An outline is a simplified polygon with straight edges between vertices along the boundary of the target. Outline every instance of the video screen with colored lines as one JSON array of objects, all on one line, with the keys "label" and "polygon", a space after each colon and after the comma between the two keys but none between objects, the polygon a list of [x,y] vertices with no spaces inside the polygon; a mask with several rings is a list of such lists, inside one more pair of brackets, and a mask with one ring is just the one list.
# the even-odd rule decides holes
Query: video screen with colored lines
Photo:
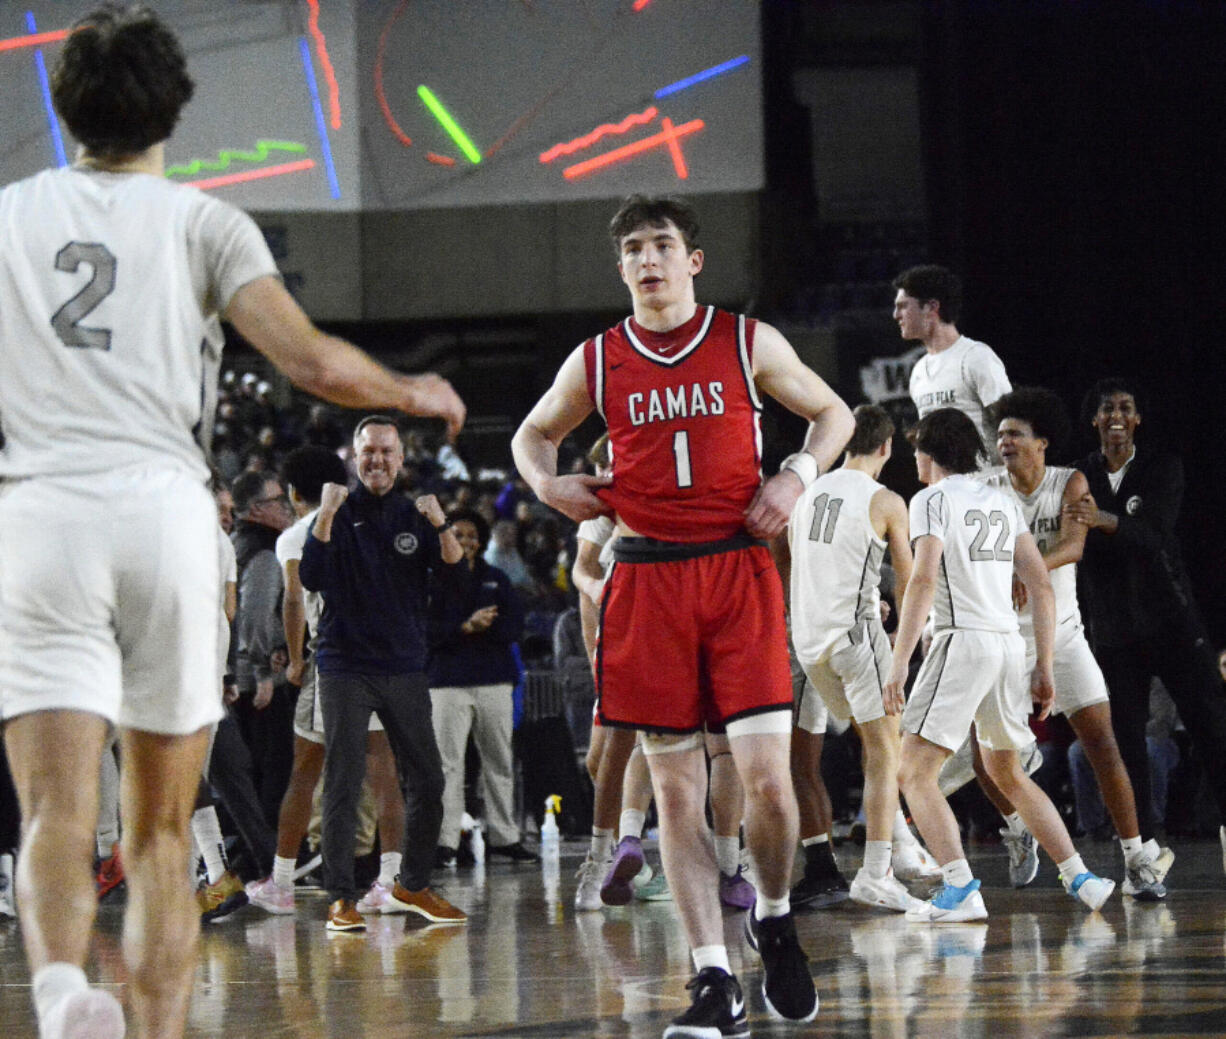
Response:
[{"label": "video screen with colored lines", "polygon": [[[301,210],[358,209],[361,204],[357,157],[358,121],[352,4],[313,0],[278,0],[215,3],[202,0],[156,0],[152,5],[181,38],[196,91],[166,149],[167,177],[178,182],[191,183],[251,210]],[[31,0],[0,4],[0,141],[0,184],[73,160],[76,146],[51,106],[48,73],[71,23],[94,6],[91,1]]]},{"label": "video screen with colored lines", "polygon": [[[446,208],[620,197],[631,192],[752,192],[763,185],[759,11],[756,0],[233,0],[152,0],[153,5],[181,37],[197,90],[166,150],[168,178],[200,186],[252,211]],[[0,184],[72,161],[76,146],[52,110],[47,76],[70,23],[93,6],[93,0],[29,0],[0,4]]]},{"label": "video screen with colored lines", "polygon": [[397,0],[358,5],[358,28],[362,83],[364,202],[368,208],[444,207],[616,197],[631,193],[753,191],[763,185],[759,11],[754,0],[489,0],[461,3],[450,0]]}]

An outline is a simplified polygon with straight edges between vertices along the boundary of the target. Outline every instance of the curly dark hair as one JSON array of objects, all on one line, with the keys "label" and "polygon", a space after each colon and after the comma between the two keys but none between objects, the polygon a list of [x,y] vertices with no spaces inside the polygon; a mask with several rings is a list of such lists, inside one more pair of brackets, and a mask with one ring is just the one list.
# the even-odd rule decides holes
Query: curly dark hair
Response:
[{"label": "curly dark hair", "polygon": [[1092,423],[1095,415],[1102,401],[1117,393],[1125,393],[1133,396],[1138,414],[1144,414],[1148,404],[1143,391],[1137,381],[1123,376],[1111,376],[1100,379],[1090,387],[1082,401],[1079,418],[1083,429]]},{"label": "curly dark hair", "polygon": [[922,418],[911,433],[910,438],[915,447],[930,456],[942,469],[955,474],[965,474],[974,472],[978,469],[980,460],[987,457],[982,438],[973,421],[962,412],[954,408],[942,408],[934,411]]},{"label": "curly dark hair", "polygon": [[1027,422],[1035,436],[1048,441],[1048,450],[1054,453],[1062,447],[1070,431],[1070,420],[1063,402],[1056,393],[1044,387],[1018,387],[1003,396],[984,410],[989,422],[995,428],[1005,417]]},{"label": "curly dark hair", "polygon": [[962,299],[962,282],[958,276],[943,266],[929,264],[910,267],[898,275],[893,282],[893,286],[923,303],[934,300],[939,303],[940,321],[956,325],[961,313]]},{"label": "curly dark hair", "polygon": [[662,227],[671,220],[681,234],[687,252],[692,252],[698,248],[699,225],[695,211],[689,204],[676,197],[653,197],[637,194],[626,198],[610,222],[609,231],[615,252],[620,257],[622,240],[641,226]]},{"label": "curly dark hair", "polygon": [[76,139],[97,157],[114,158],[137,154],[172,135],[182,108],[193,96],[194,84],[187,73],[184,52],[175,34],[144,4],[106,3],[76,22],[64,44],[50,78],[53,105]]},{"label": "curly dark hair", "polygon": [[478,553],[482,553],[489,544],[491,533],[490,525],[484,516],[479,512],[473,509],[465,507],[451,509],[447,514],[447,520],[450,525],[460,521],[471,523],[475,528],[479,544]]}]

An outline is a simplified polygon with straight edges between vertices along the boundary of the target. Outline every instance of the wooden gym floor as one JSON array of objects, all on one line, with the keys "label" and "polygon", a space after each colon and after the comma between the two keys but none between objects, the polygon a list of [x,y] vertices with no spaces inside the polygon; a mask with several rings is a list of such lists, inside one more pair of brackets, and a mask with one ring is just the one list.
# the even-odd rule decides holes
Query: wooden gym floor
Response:
[{"label": "wooden gym floor", "polygon": [[[371,917],[365,935],[325,933],[325,894],[299,888],[297,915],[276,918],[250,907],[205,928],[188,1032],[192,1037],[374,1039],[410,1037],[656,1037],[687,1002],[684,986],[693,971],[670,901],[578,914],[573,907],[575,876],[585,845],[566,841],[557,878],[540,866],[501,865],[436,875],[436,886],[473,916],[467,927],[426,926],[403,916]],[[836,909],[798,913],[798,928],[820,991],[821,1007],[817,1020],[801,1027],[770,1020],[759,993],[761,970],[740,934],[741,914],[725,915],[732,964],[746,986],[753,1036],[937,1037],[1144,1036],[1226,1035],[1226,882],[1217,841],[1178,842],[1167,902],[1143,906],[1116,893],[1101,913],[1091,914],[1063,893],[1046,859],[1034,884],[1018,892],[1008,887],[1006,854],[998,846],[970,850],[991,917],[984,925],[923,926],[847,903]],[[3,920],[0,924],[0,1038],[36,1035],[18,923]],[[122,989],[120,934],[122,899],[101,905],[89,976]],[[1120,861],[1115,845],[1082,843],[1089,866],[1119,879]],[[859,862],[859,850],[847,844],[838,853],[849,878]]]}]

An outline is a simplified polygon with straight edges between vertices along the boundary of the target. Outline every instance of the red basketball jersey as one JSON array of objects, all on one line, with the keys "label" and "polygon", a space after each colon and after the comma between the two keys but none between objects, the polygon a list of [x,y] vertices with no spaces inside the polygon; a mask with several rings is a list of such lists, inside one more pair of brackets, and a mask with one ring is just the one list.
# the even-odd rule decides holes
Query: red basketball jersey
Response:
[{"label": "red basketball jersey", "polygon": [[726,538],[743,531],[745,511],[761,483],[761,402],[752,380],[753,321],[712,307],[700,307],[691,320],[667,333],[652,333],[630,318],[584,344],[588,391],[608,427],[613,464],[613,485],[598,492],[624,522],[640,535],[673,542],[698,542]]}]

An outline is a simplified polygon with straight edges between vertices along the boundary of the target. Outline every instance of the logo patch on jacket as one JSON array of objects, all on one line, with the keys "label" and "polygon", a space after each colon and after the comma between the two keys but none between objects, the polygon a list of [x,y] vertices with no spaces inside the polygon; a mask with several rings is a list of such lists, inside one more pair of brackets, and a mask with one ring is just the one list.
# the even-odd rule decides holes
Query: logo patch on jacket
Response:
[{"label": "logo patch on jacket", "polygon": [[410,532],[401,532],[394,538],[394,546],[396,551],[404,555],[411,555],[418,549],[418,540],[416,536]]},{"label": "logo patch on jacket", "polygon": [[1135,515],[1140,511],[1142,504],[1142,500],[1140,496],[1134,495],[1128,499],[1125,505],[1126,513],[1131,516]]}]

